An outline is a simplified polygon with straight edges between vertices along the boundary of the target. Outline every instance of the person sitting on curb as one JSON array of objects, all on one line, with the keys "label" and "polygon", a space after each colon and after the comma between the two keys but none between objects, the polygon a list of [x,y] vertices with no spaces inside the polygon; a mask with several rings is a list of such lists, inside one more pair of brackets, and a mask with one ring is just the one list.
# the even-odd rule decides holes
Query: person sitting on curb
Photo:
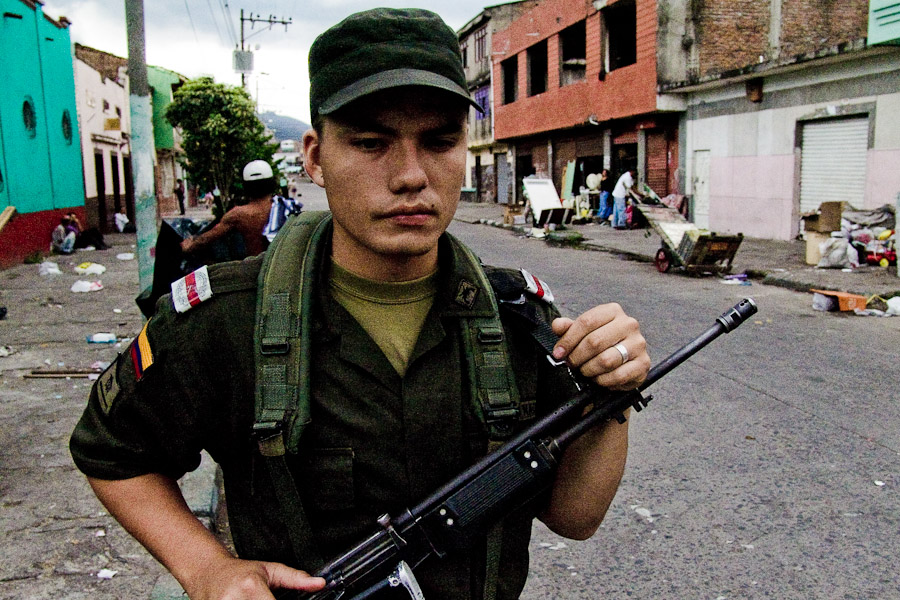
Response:
[{"label": "person sitting on curb", "polygon": [[71,220],[67,215],[60,218],[60,224],[56,226],[52,233],[51,244],[51,252],[58,254],[71,254],[74,250],[76,238],[76,233],[71,228]]},{"label": "person sitting on curb", "polygon": [[197,236],[185,239],[181,244],[183,254],[194,254],[235,230],[243,239],[247,256],[255,256],[265,251],[268,246],[268,241],[262,233],[269,220],[273,194],[275,189],[275,182],[271,166],[264,160],[253,160],[243,168],[244,189],[250,200],[247,204],[235,207],[225,213],[220,222],[209,230]]}]

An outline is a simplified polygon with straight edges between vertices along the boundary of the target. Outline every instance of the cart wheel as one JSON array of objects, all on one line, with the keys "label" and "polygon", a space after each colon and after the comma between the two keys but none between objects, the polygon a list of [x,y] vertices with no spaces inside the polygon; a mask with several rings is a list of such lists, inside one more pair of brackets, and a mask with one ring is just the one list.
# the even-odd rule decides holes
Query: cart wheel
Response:
[{"label": "cart wheel", "polygon": [[662,273],[668,272],[671,266],[672,261],[672,257],[671,253],[668,249],[663,247],[658,250],[655,257],[655,264],[658,271]]}]

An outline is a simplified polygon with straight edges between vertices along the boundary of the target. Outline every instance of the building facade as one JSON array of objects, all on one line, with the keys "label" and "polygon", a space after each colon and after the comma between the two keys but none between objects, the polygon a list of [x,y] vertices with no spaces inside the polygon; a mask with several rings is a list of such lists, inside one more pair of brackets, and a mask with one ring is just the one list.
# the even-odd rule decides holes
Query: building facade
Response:
[{"label": "building facade", "polygon": [[496,142],[493,130],[494,102],[492,80],[492,47],[494,32],[505,30],[513,20],[528,10],[538,5],[538,0],[520,0],[486,8],[457,32],[460,42],[460,48],[469,91],[482,110],[471,109],[468,120],[466,187],[475,190],[474,197],[477,201],[508,203],[512,191],[507,144]]},{"label": "building facade", "polygon": [[164,68],[148,65],[147,70],[148,81],[151,89],[152,122],[154,135],[155,155],[156,162],[154,171],[157,203],[160,214],[171,214],[180,211],[175,191],[176,179],[182,179],[186,188],[185,204],[196,205],[196,191],[192,189],[177,158],[181,152],[181,133],[165,118],[165,111],[173,100],[174,91],[186,80],[184,76]]},{"label": "building facade", "polygon": [[9,265],[36,251],[47,251],[51,233],[65,212],[74,212],[84,218],[84,196],[71,45],[68,29],[69,22],[64,19],[57,21],[44,14],[40,3],[29,0],[0,0],[0,57],[0,79],[3,83],[0,100],[0,208],[14,207],[16,214],[0,231],[0,263]]},{"label": "building facade", "polygon": [[815,210],[822,201],[846,201],[855,208],[866,209],[895,203],[900,189],[900,52],[897,19],[884,18],[900,15],[900,2],[884,0],[769,0],[750,3],[739,0],[707,0],[703,2],[664,2],[677,17],[670,22],[683,32],[684,77],[676,68],[660,76],[660,92],[682,97],[686,105],[682,158],[685,192],[691,196],[692,217],[699,227],[772,239],[792,239],[801,231],[801,215]]},{"label": "building facade", "polygon": [[[552,179],[563,199],[579,193],[588,175],[609,168],[615,177],[629,168],[635,168],[640,182],[646,182],[661,196],[680,191],[679,152],[679,119],[685,105],[680,97],[660,95],[657,90],[657,56],[666,57],[682,40],[662,25],[656,0],[545,0],[512,22],[506,31],[494,33],[493,54],[494,133],[497,140],[508,143],[513,182],[531,174]],[[515,185],[516,198],[520,199],[521,185]]]},{"label": "building facade", "polygon": [[114,215],[124,209],[130,220],[134,221],[134,201],[131,166],[130,143],[130,117],[126,59],[76,43],[74,47],[75,59],[74,66],[83,163],[86,223],[103,231],[114,231]]}]

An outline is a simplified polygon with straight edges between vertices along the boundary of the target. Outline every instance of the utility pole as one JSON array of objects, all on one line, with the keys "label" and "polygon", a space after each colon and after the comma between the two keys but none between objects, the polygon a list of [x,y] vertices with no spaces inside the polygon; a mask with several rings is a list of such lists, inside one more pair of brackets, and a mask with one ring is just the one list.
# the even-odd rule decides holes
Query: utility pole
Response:
[{"label": "utility pole", "polygon": [[130,94],[131,148],[135,202],[135,223],[137,234],[137,248],[139,271],[139,283],[141,292],[152,285],[153,279],[155,247],[157,232],[157,205],[154,187],[154,142],[150,90],[145,59],[143,0],[125,0],[128,47],[128,70]]},{"label": "utility pole", "polygon": [[[254,28],[256,23],[268,23],[270,31],[272,26],[277,24],[284,25],[286,32],[288,26],[292,24],[292,18],[283,19],[276,19],[273,14],[266,18],[262,18],[259,14],[255,15],[251,12],[246,18],[244,15],[244,9],[240,10],[240,52],[249,51],[249,45],[245,50],[245,41],[254,35],[266,31],[263,29],[250,34],[245,37],[244,23],[247,22],[251,24],[251,29]],[[241,86],[246,88],[246,72],[241,71]]]}]

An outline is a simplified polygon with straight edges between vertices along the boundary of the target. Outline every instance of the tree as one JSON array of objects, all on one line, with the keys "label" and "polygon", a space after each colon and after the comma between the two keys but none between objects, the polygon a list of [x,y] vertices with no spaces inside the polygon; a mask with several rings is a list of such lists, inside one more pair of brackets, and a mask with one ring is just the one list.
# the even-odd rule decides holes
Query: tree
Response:
[{"label": "tree", "polygon": [[233,206],[235,200],[242,192],[241,170],[250,160],[261,159],[272,164],[276,179],[280,176],[272,160],[279,143],[269,141],[263,124],[257,117],[253,101],[243,88],[216,83],[211,77],[201,77],[188,81],[175,91],[173,101],[166,110],[166,117],[173,126],[181,128],[183,134],[181,163],[190,174],[194,183],[207,190],[219,188],[221,203],[213,210],[217,217]]}]

